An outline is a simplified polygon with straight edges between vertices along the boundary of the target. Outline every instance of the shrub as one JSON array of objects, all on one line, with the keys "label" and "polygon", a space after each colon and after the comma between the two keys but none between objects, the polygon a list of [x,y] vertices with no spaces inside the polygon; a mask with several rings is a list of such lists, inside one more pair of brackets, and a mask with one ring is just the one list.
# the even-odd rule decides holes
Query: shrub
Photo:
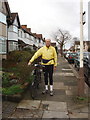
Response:
[{"label": "shrub", "polygon": [[8,73],[3,73],[2,76],[2,86],[4,87],[8,87],[9,86],[10,78]]},{"label": "shrub", "polygon": [[3,94],[6,95],[13,95],[19,93],[21,93],[25,90],[21,89],[21,85],[14,85],[12,86],[7,88],[3,88],[2,91]]},{"label": "shrub", "polygon": [[33,53],[34,52],[22,51],[11,51],[13,52],[9,52],[8,55],[8,61],[12,61],[16,63],[19,62],[23,61],[27,61],[32,57]]},{"label": "shrub", "polygon": [[33,66],[28,66],[26,62],[20,62],[17,66],[17,68],[18,72],[16,72],[16,76],[20,78],[23,84],[28,78],[29,80],[31,73],[33,69]]},{"label": "shrub", "polygon": [[[27,49],[27,51],[25,51],[25,49],[22,51],[15,51],[9,52],[7,59],[8,57],[8,59],[3,61],[3,67],[5,72],[10,72],[14,74],[10,77],[8,73],[4,73],[3,75],[3,79],[2,82],[3,88],[2,93],[8,95],[10,95],[22,92],[24,91],[20,88],[20,85],[25,84],[23,83],[29,82],[29,83],[33,80],[33,76],[31,76],[31,73],[33,69],[33,66],[28,66],[27,64],[28,62],[35,52],[36,51],[28,51],[31,49]],[[15,79],[14,78],[18,81],[17,82],[15,85],[13,81],[12,87],[10,83],[11,79]],[[38,59],[34,62],[38,62],[40,60]]]}]

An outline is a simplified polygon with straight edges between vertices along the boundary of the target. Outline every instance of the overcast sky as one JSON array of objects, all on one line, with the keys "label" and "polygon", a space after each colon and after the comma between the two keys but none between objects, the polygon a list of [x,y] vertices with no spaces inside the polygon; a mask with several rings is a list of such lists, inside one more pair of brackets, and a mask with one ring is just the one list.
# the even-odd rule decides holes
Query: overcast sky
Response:
[{"label": "overcast sky", "polygon": [[[53,34],[60,28],[64,30],[68,30],[72,36],[73,37],[79,37],[80,35],[80,4],[80,0],[8,0],[10,6],[11,12],[18,12],[19,14],[21,24],[27,24],[27,26],[31,28],[33,33],[39,33],[43,34],[43,37],[52,39],[53,40],[52,34]],[[87,39],[87,22],[85,26],[84,24],[84,38]],[[84,2],[84,10],[87,11],[87,2]],[[87,0],[83,0],[85,1]],[[86,15],[87,17],[87,14]]]}]

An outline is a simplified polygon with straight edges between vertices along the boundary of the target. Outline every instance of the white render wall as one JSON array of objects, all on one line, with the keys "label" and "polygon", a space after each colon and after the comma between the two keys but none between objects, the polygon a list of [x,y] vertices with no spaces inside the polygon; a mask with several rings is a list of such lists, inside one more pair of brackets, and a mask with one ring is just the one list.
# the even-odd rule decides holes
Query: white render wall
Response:
[{"label": "white render wall", "polygon": [[14,22],[12,26],[11,24],[8,29],[8,40],[9,40],[13,41],[11,40],[16,41],[18,42],[18,23],[16,18]]},{"label": "white render wall", "polygon": [[33,39],[34,41],[34,37],[27,33],[23,33],[25,32],[21,29],[19,29],[18,32],[18,39],[23,41],[25,43],[29,45],[33,46],[34,42]]},{"label": "white render wall", "polygon": [[18,34],[14,32],[8,32],[8,40],[9,40],[13,41],[11,40],[16,41],[18,42]]},{"label": "white render wall", "polygon": [[25,44],[33,46],[33,44],[38,47],[42,47],[43,46],[43,42],[41,39],[41,43],[39,43],[39,39],[34,37],[34,36],[31,35],[25,32],[22,28],[20,29],[18,29],[18,23],[17,18],[16,18],[13,24],[14,25],[11,25],[8,29],[8,40],[9,40],[13,41],[11,40],[19,42],[18,41],[18,40],[22,40]]}]

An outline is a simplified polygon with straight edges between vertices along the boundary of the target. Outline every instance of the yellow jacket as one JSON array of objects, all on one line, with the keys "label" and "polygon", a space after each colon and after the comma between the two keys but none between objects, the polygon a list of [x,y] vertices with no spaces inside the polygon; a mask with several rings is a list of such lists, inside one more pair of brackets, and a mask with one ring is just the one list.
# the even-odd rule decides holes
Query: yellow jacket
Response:
[{"label": "yellow jacket", "polygon": [[[50,65],[54,64],[54,66],[57,66],[57,54],[55,48],[52,46],[49,47],[49,48],[45,46],[41,48],[34,54],[34,55],[29,62],[31,62],[31,63],[36,59],[41,56],[42,56],[42,60],[43,59],[50,60],[49,62],[48,63],[44,63],[42,62],[43,65]],[[54,59],[52,60],[49,59]]]}]

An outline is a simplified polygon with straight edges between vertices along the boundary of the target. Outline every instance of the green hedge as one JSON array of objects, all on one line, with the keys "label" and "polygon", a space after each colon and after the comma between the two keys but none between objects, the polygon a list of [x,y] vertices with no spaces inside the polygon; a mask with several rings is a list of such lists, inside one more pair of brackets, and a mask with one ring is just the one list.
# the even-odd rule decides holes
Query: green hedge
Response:
[{"label": "green hedge", "polygon": [[25,90],[21,89],[21,85],[12,85],[11,87],[5,88],[2,89],[2,93],[5,95],[13,95],[19,93],[21,93]]},{"label": "green hedge", "polygon": [[[31,58],[35,52],[36,51],[32,51],[29,49],[25,48],[24,50],[20,51],[13,51],[8,53],[7,59],[2,62],[3,69],[2,80],[2,87],[3,85],[2,93],[5,95],[12,95],[23,92],[24,90],[25,89],[21,89],[21,85],[22,85],[27,82],[32,83],[30,82],[34,79],[33,77],[35,76],[31,75],[33,68],[33,66],[28,66],[28,62]],[[11,84],[11,82],[9,82],[13,79],[14,80],[15,78],[18,82],[15,84]],[[38,62],[38,60],[35,61]]]}]

